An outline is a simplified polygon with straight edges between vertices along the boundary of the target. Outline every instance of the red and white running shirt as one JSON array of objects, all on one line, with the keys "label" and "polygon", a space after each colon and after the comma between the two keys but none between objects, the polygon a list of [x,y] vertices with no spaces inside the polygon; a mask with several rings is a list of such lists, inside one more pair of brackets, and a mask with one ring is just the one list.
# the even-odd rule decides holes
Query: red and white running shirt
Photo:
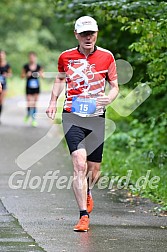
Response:
[{"label": "red and white running shirt", "polygon": [[[112,81],[117,80],[116,66],[113,54],[109,51],[100,47],[96,46],[95,47],[94,51],[86,57],[84,54],[79,51],[79,47],[74,48],[64,51],[60,56],[58,62],[58,70],[61,74],[65,72],[66,76],[66,97],[64,105],[64,109],[69,112],[71,112],[72,103],[72,99],[75,95],[82,98],[85,97],[85,90],[87,90],[86,94],[86,98],[97,98],[99,93],[104,93],[105,91],[106,80],[112,85]],[[98,115],[104,113],[104,107],[96,107],[96,112],[92,115]]]}]

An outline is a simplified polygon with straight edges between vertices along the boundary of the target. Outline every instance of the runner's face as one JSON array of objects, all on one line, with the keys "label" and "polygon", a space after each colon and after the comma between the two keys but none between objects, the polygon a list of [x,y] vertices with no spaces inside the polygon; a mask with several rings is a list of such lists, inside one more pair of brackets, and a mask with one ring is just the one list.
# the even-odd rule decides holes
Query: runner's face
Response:
[{"label": "runner's face", "polygon": [[89,31],[85,31],[87,32],[77,33],[75,32],[76,39],[78,40],[79,44],[82,48],[86,50],[90,50],[93,49],[97,40],[97,38],[98,32]]},{"label": "runner's face", "polygon": [[1,51],[0,54],[0,60],[2,61],[6,59],[6,53],[3,51]]},{"label": "runner's face", "polygon": [[36,55],[33,54],[29,54],[29,62],[32,63],[36,63]]}]

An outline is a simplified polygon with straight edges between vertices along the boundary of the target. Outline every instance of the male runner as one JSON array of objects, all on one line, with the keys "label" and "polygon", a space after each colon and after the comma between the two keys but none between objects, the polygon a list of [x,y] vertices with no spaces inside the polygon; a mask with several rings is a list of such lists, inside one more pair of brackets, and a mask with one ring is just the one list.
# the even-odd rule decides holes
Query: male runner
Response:
[{"label": "male runner", "polygon": [[[75,24],[75,28],[74,32],[79,44],[77,48],[73,48],[62,53],[59,58],[58,63],[58,69],[59,73],[55,81],[49,106],[46,112],[50,118],[54,119],[56,112],[57,100],[64,87],[64,82],[66,82],[66,97],[62,116],[63,120],[63,128],[72,159],[74,170],[73,188],[80,212],[80,218],[78,224],[74,226],[74,231],[89,231],[89,215],[93,208],[93,199],[89,188],[91,183],[95,178],[96,182],[98,179],[102,157],[104,137],[105,106],[111,103],[116,97],[118,93],[118,88],[116,68],[114,58],[111,52],[95,45],[96,43],[98,32],[98,27],[96,21],[92,18],[88,16],[83,16],[78,19]],[[105,88],[106,80],[110,85],[110,90],[107,96],[105,94]],[[88,173],[92,175],[92,181],[88,181],[86,177]]]}]

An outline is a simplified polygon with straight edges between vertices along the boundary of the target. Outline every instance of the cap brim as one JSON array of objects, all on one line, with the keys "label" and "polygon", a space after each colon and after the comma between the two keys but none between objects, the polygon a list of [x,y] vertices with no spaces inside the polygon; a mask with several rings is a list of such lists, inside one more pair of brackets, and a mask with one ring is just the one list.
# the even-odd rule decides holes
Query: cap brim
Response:
[{"label": "cap brim", "polygon": [[83,27],[79,29],[76,30],[77,33],[81,33],[87,31],[92,31],[97,32],[98,30],[99,29],[93,26],[86,26],[88,27]]}]

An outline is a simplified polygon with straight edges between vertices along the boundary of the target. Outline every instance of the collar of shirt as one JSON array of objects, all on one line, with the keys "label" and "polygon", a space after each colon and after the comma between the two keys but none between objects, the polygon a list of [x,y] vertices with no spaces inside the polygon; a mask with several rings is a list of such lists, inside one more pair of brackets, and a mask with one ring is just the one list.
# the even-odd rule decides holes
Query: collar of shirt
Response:
[{"label": "collar of shirt", "polygon": [[[90,54],[92,54],[97,50],[97,46],[95,44],[94,49]],[[80,50],[80,45],[78,45],[77,49],[79,53],[83,54]]]}]

